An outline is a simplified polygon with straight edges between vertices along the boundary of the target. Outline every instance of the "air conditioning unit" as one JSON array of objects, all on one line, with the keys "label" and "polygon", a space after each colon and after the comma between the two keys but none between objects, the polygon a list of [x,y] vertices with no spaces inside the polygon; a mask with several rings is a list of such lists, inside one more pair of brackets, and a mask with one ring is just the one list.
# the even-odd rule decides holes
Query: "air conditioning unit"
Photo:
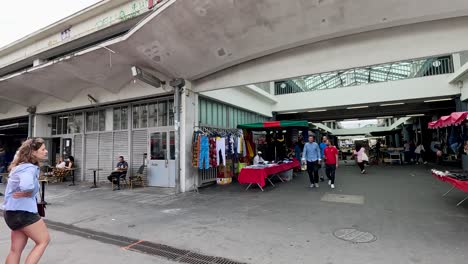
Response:
[{"label": "air conditioning unit", "polygon": [[132,76],[137,79],[148,84],[153,86],[157,88],[159,88],[166,84],[166,82],[161,80],[158,78],[140,68],[136,66],[132,66],[131,70],[132,72]]}]

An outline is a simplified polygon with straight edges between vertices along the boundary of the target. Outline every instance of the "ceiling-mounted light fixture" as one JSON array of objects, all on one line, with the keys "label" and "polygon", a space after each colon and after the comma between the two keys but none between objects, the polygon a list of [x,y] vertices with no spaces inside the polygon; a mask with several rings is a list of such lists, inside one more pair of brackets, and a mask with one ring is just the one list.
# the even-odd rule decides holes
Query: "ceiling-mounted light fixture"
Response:
[{"label": "ceiling-mounted light fixture", "polygon": [[387,103],[379,105],[382,107],[387,106],[405,105],[404,104],[406,103],[400,102],[398,103]]},{"label": "ceiling-mounted light fixture", "polygon": [[412,117],[425,116],[425,114],[410,114],[405,116],[409,117]]},{"label": "ceiling-mounted light fixture", "polygon": [[310,110],[306,112],[324,112],[328,110],[324,109],[318,109],[316,110]]},{"label": "ceiling-mounted light fixture", "polygon": [[370,107],[368,106],[353,106],[351,107],[347,107],[348,110],[355,109],[361,109]]},{"label": "ceiling-mounted light fixture", "polygon": [[424,103],[434,102],[447,101],[454,100],[451,98],[444,98],[440,99],[433,99],[424,101]]},{"label": "ceiling-mounted light fixture", "polygon": [[376,117],[376,119],[386,119],[393,118],[393,116],[384,116],[380,117]]}]

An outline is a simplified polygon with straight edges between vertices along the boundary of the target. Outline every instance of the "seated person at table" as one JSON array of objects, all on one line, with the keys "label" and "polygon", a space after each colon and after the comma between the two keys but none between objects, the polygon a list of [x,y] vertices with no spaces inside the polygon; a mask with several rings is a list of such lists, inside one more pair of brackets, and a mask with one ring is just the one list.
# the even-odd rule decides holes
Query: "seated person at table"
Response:
[{"label": "seated person at table", "polygon": [[108,176],[108,180],[111,182],[112,182],[117,185],[117,190],[120,190],[120,177],[125,176],[127,172],[128,168],[128,163],[125,161],[123,156],[120,156],[119,158],[119,162],[118,162],[114,171]]},{"label": "seated person at table", "polygon": [[57,162],[56,168],[60,168],[58,169],[64,168],[66,167],[66,163],[63,159],[61,156]]},{"label": "seated person at table", "polygon": [[74,158],[73,156],[69,156],[68,158],[68,162],[66,164],[66,168],[68,169],[72,169],[74,166]]},{"label": "seated person at table", "polygon": [[253,165],[256,165],[260,163],[264,163],[264,161],[261,155],[262,155],[262,152],[260,151],[258,151],[256,156],[254,157],[253,161]]}]

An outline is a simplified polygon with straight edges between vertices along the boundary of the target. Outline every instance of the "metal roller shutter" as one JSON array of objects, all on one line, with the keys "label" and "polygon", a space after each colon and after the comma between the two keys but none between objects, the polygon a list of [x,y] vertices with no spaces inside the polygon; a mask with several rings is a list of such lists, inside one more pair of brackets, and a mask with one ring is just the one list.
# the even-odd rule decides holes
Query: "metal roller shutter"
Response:
[{"label": "metal roller shutter", "polygon": [[85,167],[84,165],[85,173],[85,181],[92,182],[93,180],[93,172],[88,169],[98,168],[98,134],[87,134],[85,137]]},{"label": "metal roller shutter", "polygon": [[122,131],[118,132],[114,132],[113,149],[113,150],[114,163],[116,163],[119,156],[124,156],[125,160],[129,161],[129,157],[128,136],[128,132],[126,131]]},{"label": "metal roller shutter", "polygon": [[[133,175],[137,172],[138,168],[143,164],[143,153],[147,153],[148,143],[148,134],[147,130],[137,130],[132,132],[132,159],[131,168]],[[146,177],[144,178],[145,182],[146,182]]]},{"label": "metal roller shutter", "polygon": [[115,165],[113,164],[117,162],[117,159],[113,157],[113,135],[112,131],[107,133],[99,133],[99,168],[102,170],[98,172],[100,181],[106,181],[108,176],[112,171]]},{"label": "metal roller shutter", "polygon": [[76,168],[74,172],[75,174],[75,180],[79,181],[81,178],[82,168],[83,164],[82,159],[83,150],[82,147],[82,139],[83,139],[82,135],[75,135],[74,138],[73,147],[74,145],[74,150],[73,154],[75,161],[75,168]]}]

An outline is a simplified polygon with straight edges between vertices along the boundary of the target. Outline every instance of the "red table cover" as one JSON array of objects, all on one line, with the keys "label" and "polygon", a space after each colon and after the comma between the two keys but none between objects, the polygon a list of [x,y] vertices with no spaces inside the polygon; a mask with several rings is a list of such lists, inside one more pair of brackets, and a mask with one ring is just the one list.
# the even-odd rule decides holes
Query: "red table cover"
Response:
[{"label": "red table cover", "polygon": [[437,120],[428,123],[428,128],[432,128],[432,129],[445,127],[453,125],[459,125],[463,123],[467,118],[468,114],[468,112],[454,112],[447,116],[443,116]]},{"label": "red table cover", "polygon": [[451,184],[456,188],[462,191],[467,192],[468,192],[468,181],[461,181],[451,177],[445,176],[440,176],[434,173],[433,172],[433,176],[442,181],[447,182]]},{"label": "red table cover", "polygon": [[273,166],[262,168],[242,168],[239,175],[238,179],[239,183],[244,184],[258,184],[262,187],[266,186],[265,185],[265,179],[270,175],[282,172],[287,171],[294,168],[300,168],[300,163],[296,158],[290,163],[285,163]]}]

